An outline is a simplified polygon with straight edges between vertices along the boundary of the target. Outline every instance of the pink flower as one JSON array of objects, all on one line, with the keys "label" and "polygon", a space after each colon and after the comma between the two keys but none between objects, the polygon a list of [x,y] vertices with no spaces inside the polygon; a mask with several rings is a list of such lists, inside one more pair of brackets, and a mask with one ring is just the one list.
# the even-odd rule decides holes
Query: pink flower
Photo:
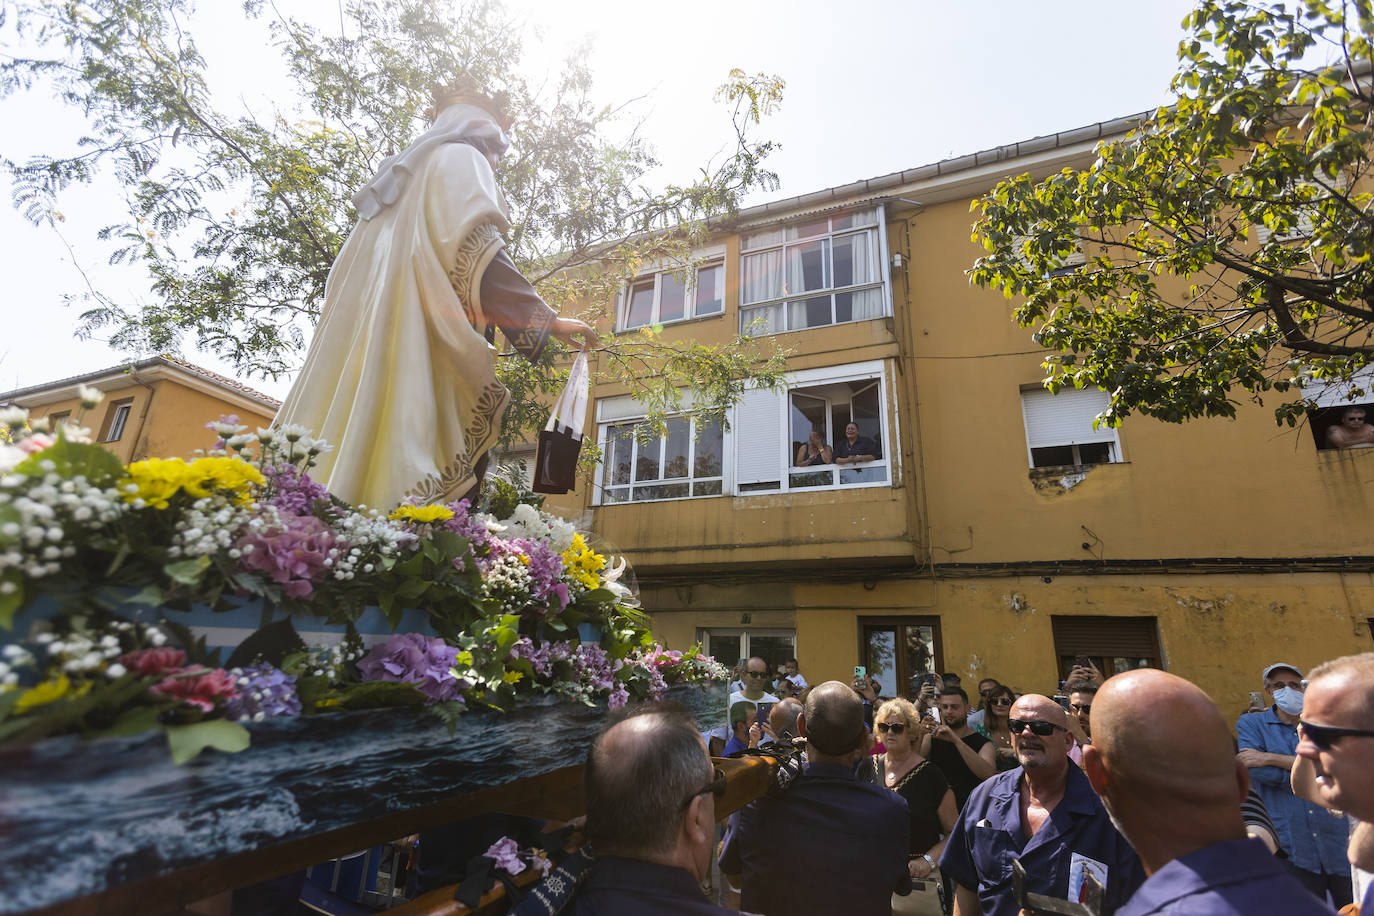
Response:
[{"label": "pink flower", "polygon": [[244,551],[241,563],[247,569],[267,574],[289,597],[310,598],[315,584],[324,577],[329,549],[346,546],[336,539],[329,527],[316,517],[306,515],[281,518],[280,526],[264,531],[251,531],[239,539],[237,546]]},{"label": "pink flower", "polygon": [[160,683],[150,688],[151,693],[174,698],[207,712],[214,710],[216,700],[228,700],[236,695],[234,678],[224,669],[208,669],[198,665],[193,665],[173,672]]},{"label": "pink flower", "polygon": [[157,676],[180,668],[188,661],[184,651],[172,648],[150,648],[126,653],[120,656],[117,661],[131,672],[141,676]]},{"label": "pink flower", "polygon": [[35,432],[16,443],[17,447],[28,454],[33,454],[49,447],[57,441],[55,436],[40,432]]}]

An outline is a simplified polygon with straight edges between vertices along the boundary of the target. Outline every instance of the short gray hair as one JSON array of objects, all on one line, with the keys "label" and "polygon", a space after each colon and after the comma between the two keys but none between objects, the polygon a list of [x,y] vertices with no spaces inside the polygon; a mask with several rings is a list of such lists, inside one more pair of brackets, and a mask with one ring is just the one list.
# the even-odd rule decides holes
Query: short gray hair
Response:
[{"label": "short gray hair", "polygon": [[[683,707],[672,703],[641,704],[628,713],[616,716],[589,749],[584,775],[587,817],[587,836],[595,853],[635,858],[668,854],[674,849],[684,814],[684,802],[711,781],[711,766],[695,722]],[[613,754],[605,751],[606,737],[621,724],[631,720],[647,719],[639,733]]]}]

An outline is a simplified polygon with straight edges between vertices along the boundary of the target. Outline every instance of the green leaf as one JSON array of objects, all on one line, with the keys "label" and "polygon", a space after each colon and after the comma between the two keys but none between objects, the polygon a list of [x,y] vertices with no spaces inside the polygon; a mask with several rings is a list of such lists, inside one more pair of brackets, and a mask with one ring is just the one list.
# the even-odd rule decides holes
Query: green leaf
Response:
[{"label": "green leaf", "polygon": [[167,576],[177,583],[187,585],[196,585],[205,571],[210,565],[210,557],[202,555],[198,557],[166,564],[163,569]]},{"label": "green leaf", "polygon": [[52,461],[56,464],[55,473],[67,479],[80,475],[85,476],[90,483],[99,487],[107,487],[125,476],[124,467],[113,453],[101,446],[89,443],[75,443],[67,441],[64,434],[59,433],[58,441],[39,453],[30,456],[15,467],[15,471],[29,476],[40,477],[47,473],[41,466],[44,461]]},{"label": "green leaf", "polygon": [[240,724],[223,719],[214,719],[187,725],[164,725],[173,762],[182,766],[208,747],[230,753],[240,752],[250,746],[250,732]]},{"label": "green leaf", "polygon": [[165,593],[163,589],[155,585],[146,585],[137,592],[118,599],[118,603],[124,605],[136,605],[156,608],[162,606],[165,600]]},{"label": "green leaf", "polygon": [[0,722],[4,721],[12,711],[18,700],[24,691],[20,688],[12,688],[0,692]]},{"label": "green leaf", "polygon": [[24,589],[20,574],[16,571],[12,571],[0,578],[0,583],[14,584],[15,589],[7,594],[0,593],[0,627],[7,630],[12,628],[14,618],[24,602]]},{"label": "green leaf", "polygon": [[447,726],[451,738],[455,734],[460,718],[467,710],[466,705],[462,702],[454,700],[437,703],[427,708],[425,712],[438,718]]},{"label": "green leaf", "polygon": [[429,698],[410,683],[375,681],[345,687],[339,690],[340,707],[347,709],[365,709],[410,706],[423,704]]},{"label": "green leaf", "polygon": [[83,733],[82,738],[89,740],[99,738],[133,736],[157,727],[161,708],[153,706],[139,706],[127,710],[117,718],[115,722],[107,728]]}]

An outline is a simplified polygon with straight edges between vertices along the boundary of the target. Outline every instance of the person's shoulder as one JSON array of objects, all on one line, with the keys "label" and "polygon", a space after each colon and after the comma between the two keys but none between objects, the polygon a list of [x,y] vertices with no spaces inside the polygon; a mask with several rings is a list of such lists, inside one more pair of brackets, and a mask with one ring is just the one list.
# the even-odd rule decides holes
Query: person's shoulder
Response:
[{"label": "person's shoulder", "polygon": [[998,773],[980,782],[971,792],[965,804],[963,811],[980,810],[988,806],[993,795],[1004,796],[1016,793],[1016,785],[1022,775],[1023,770],[1019,767]]},{"label": "person's shoulder", "polygon": [[982,747],[992,743],[990,739],[976,730],[972,730],[968,736],[963,736],[961,740],[975,752],[980,751]]}]

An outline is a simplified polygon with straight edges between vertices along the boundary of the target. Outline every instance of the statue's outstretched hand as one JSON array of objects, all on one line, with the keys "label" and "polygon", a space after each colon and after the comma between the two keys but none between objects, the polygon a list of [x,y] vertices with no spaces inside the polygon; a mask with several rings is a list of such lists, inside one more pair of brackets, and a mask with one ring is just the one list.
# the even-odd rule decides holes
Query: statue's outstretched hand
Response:
[{"label": "statue's outstretched hand", "polygon": [[[598,339],[597,335],[590,325],[578,319],[558,317],[554,323],[549,333],[567,346],[588,349],[594,347]],[[583,340],[579,343],[575,339],[579,335]]]}]

